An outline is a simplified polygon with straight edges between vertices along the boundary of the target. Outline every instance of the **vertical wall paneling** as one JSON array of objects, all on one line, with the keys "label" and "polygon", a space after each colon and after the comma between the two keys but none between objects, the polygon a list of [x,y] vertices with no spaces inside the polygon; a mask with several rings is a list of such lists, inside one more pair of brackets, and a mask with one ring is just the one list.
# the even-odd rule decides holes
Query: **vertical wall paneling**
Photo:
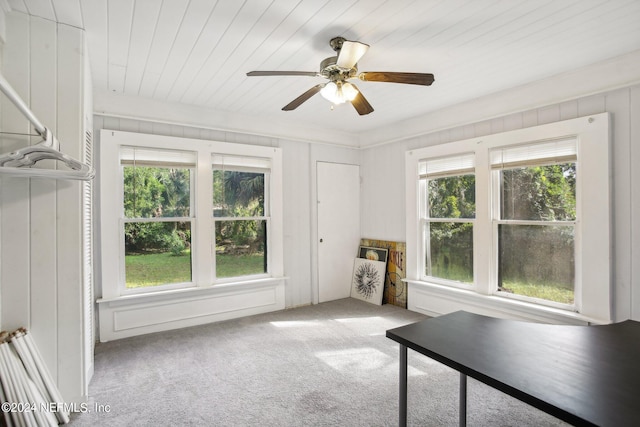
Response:
[{"label": "vertical wall paneling", "polygon": [[[58,326],[60,331],[58,345],[58,363],[59,371],[58,386],[66,400],[79,401],[86,392],[83,368],[83,331],[82,310],[83,306],[82,271],[82,207],[81,182],[64,180],[58,184],[57,227],[58,285]],[[84,47],[83,32],[75,28],[58,24],[58,54],[57,63],[59,79],[57,83],[58,103],[57,107],[58,115],[57,135],[64,152],[77,159],[82,159],[83,133],[83,101],[84,59],[82,54]]]},{"label": "vertical wall paneling", "polygon": [[[0,257],[0,280],[3,329],[12,330],[23,326],[29,328],[40,351],[66,402],[83,402],[87,398],[86,363],[83,330],[85,325],[82,253],[82,184],[77,181],[5,176],[0,179]],[[62,151],[77,159],[83,158],[84,72],[84,30],[21,13],[11,12],[6,15],[7,33],[3,48],[2,73],[43,124],[51,129],[59,140]],[[33,134],[33,128],[11,103],[2,96],[1,121],[3,131]],[[0,138],[3,153],[41,141],[39,137],[6,137]],[[35,167],[65,167],[52,161],[41,161]]]},{"label": "vertical wall paneling", "polygon": [[310,268],[311,258],[299,249],[311,246],[310,233],[310,207],[311,201],[309,197],[310,178],[308,174],[309,166],[309,144],[285,141],[282,143],[283,155],[283,172],[284,224],[284,263],[285,273],[289,278],[286,283],[286,305],[290,307],[309,303],[311,295]]},{"label": "vertical wall paneling", "polygon": [[[631,315],[632,319],[640,321],[640,263],[637,262],[640,255],[640,219],[640,170],[636,167],[632,167],[630,173],[630,182],[632,186],[628,194],[631,200],[630,207],[630,218],[635,219],[636,222],[632,222],[628,231],[631,236],[630,258],[636,262],[631,262],[631,291],[632,311]],[[640,165],[640,86],[636,86],[631,90],[630,103],[630,143],[629,152],[630,165]]]},{"label": "vertical wall paneling", "polygon": [[[4,329],[11,330],[24,326],[30,327],[30,304],[29,275],[30,249],[29,198],[24,196],[29,194],[29,180],[4,176],[0,178],[2,210],[2,254],[0,274],[0,281],[2,288],[2,325]],[[3,74],[23,100],[29,100],[29,56],[24,53],[29,51],[29,20],[27,15],[12,13],[7,15],[7,42],[4,46],[3,59]],[[24,117],[4,95],[0,95],[2,99],[2,128],[4,132],[32,133],[33,129]],[[28,144],[29,138],[9,138],[3,134],[3,153]]]},{"label": "vertical wall paneling", "polygon": [[[58,334],[56,322],[49,321],[57,318],[57,305],[51,302],[56,301],[57,289],[56,219],[55,208],[57,201],[56,189],[57,185],[56,180],[34,178],[29,180],[31,193],[30,210],[30,248],[31,260],[30,269],[31,315],[32,333],[50,370],[56,379],[57,373],[56,359]],[[32,17],[30,28],[30,71],[31,79],[30,108],[45,126],[49,127],[57,135],[57,87],[57,69],[50,65],[56,63],[57,48],[56,41],[56,23],[45,19]],[[55,161],[39,162],[36,167],[55,167]],[[38,137],[33,137],[33,144],[42,140]]]},{"label": "vertical wall paneling", "polygon": [[612,135],[614,146],[611,152],[612,182],[612,214],[614,226],[612,232],[614,246],[612,263],[613,267],[615,288],[612,300],[614,304],[614,315],[619,319],[625,319],[631,317],[631,272],[632,259],[631,248],[631,235],[628,231],[631,227],[631,193],[633,185],[630,179],[631,173],[630,153],[632,149],[630,135],[630,114],[629,110],[630,92],[627,88],[608,94],[606,98],[606,111],[612,112],[613,131]]},{"label": "vertical wall paneling", "polygon": [[[3,48],[6,38],[5,11],[0,7],[0,70],[2,69],[3,59]],[[0,330],[4,329],[3,328],[2,321],[2,277],[1,272],[2,250],[2,213],[0,210]],[[3,131],[2,113],[3,103],[4,102],[0,101],[0,131]],[[4,152],[3,147],[3,142],[1,137],[0,139],[0,152]],[[1,206],[2,188],[2,182],[0,179],[0,204]]]}]

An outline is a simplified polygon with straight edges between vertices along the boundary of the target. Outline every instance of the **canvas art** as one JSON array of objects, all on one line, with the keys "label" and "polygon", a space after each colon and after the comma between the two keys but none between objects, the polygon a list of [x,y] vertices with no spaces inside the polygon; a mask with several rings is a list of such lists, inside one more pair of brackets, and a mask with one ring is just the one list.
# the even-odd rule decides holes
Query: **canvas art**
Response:
[{"label": "canvas art", "polygon": [[356,258],[354,264],[351,293],[351,297],[369,302],[377,305],[381,305],[384,291],[385,274],[386,268],[386,263],[382,261],[376,261],[363,258]]},{"label": "canvas art", "polygon": [[361,239],[360,243],[361,247],[370,247],[388,250],[387,269],[385,280],[385,287],[383,299],[383,303],[387,303],[405,308],[407,307],[407,299],[406,284],[402,281],[406,276],[406,262],[405,258],[406,246],[405,242],[398,242],[370,239]]},{"label": "canvas art", "polygon": [[382,248],[363,246],[359,246],[359,258],[363,258],[371,260],[378,261],[387,262],[388,254],[388,249]]}]

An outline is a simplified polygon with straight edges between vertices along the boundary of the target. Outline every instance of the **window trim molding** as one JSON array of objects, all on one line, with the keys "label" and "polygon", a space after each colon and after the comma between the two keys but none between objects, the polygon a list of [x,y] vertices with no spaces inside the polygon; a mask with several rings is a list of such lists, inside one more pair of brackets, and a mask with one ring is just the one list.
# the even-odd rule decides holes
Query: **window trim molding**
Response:
[{"label": "window trim molding", "polygon": [[[213,219],[211,213],[213,208],[211,171],[213,154],[271,158],[270,186],[270,203],[272,211],[270,221],[270,236],[268,252],[271,271],[265,278],[283,278],[283,260],[282,157],[281,149],[277,147],[249,145],[128,132],[105,130],[101,130],[100,151],[100,199],[101,203],[100,218],[102,274],[102,300],[113,300],[124,296],[118,286],[123,268],[120,262],[121,242],[120,234],[121,208],[115,201],[121,200],[122,182],[115,178],[120,167],[119,153],[122,146],[161,149],[192,151],[197,153],[197,165],[194,169],[195,188],[193,190],[194,203],[191,221],[193,225],[192,236],[201,236],[193,239],[192,243],[195,247],[192,255],[195,259],[192,280],[194,285],[186,289],[208,288],[216,285],[211,254],[214,230],[212,229]],[[233,283],[253,282],[257,277],[247,277],[245,281],[241,278],[234,278]],[[230,281],[226,279],[220,283]]]},{"label": "window trim molding", "polygon": [[[128,337],[280,310],[285,308],[284,246],[283,209],[282,151],[279,147],[262,146],[108,130],[100,130],[100,165],[98,179],[100,209],[98,243],[100,248],[102,297],[98,299],[99,337],[101,342]],[[192,236],[200,237],[191,241],[198,260],[192,276],[193,286],[174,289],[159,289],[154,292],[121,295],[118,288],[120,269],[120,244],[124,236],[120,236],[121,206],[117,202],[122,191],[122,180],[118,179],[120,166],[119,154],[121,145],[197,151],[197,166],[194,172],[196,185],[194,203]],[[211,177],[212,153],[271,158],[270,184],[271,221],[269,247],[270,274],[263,277],[248,276],[212,281],[215,272],[211,254],[213,240],[213,185]]]},{"label": "window trim molding", "polygon": [[[488,242],[494,248],[492,220],[490,149],[502,146],[556,139],[567,136],[577,136],[578,168],[590,171],[579,175],[577,183],[578,195],[576,206],[580,220],[576,223],[577,234],[582,240],[576,243],[578,248],[576,255],[576,283],[581,283],[576,294],[577,307],[581,317],[591,319],[597,323],[608,323],[612,320],[611,297],[612,272],[611,268],[612,236],[610,157],[610,113],[594,115],[475,138],[410,150],[405,155],[407,269],[407,277],[409,284],[409,308],[421,311],[418,306],[426,306],[420,301],[412,301],[411,284],[429,283],[421,280],[420,261],[421,251],[419,221],[420,204],[418,163],[425,158],[450,156],[467,153],[471,150],[476,153],[476,225],[474,229],[474,262],[475,294],[494,299],[492,287],[495,271],[491,266],[497,262],[493,250],[479,250]],[[478,312],[480,306],[500,317],[501,313],[490,307],[496,304],[483,303],[483,298],[475,299],[476,303],[470,304],[455,297],[461,290],[444,286],[432,286],[430,290],[429,314],[444,314],[460,308]],[[521,301],[500,297],[501,303],[512,307],[518,312]],[[545,311],[549,308],[531,304],[533,310]],[[575,317],[575,313],[567,310],[567,317]],[[441,295],[440,301],[432,295]],[[526,317],[534,318],[529,313]]]}]

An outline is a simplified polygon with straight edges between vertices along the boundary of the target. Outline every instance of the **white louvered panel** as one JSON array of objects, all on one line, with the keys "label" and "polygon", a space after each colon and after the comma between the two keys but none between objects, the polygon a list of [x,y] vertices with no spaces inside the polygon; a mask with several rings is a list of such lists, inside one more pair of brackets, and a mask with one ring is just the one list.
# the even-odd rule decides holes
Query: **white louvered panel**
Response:
[{"label": "white louvered panel", "polygon": [[[86,369],[92,370],[93,365],[95,336],[94,311],[94,303],[93,290],[94,286],[93,271],[93,180],[83,182],[82,195],[82,209],[83,213],[82,220],[83,246],[82,250],[83,264],[84,313],[84,341],[85,347],[84,356]],[[93,166],[93,141],[92,132],[88,126],[85,132],[85,140],[83,157],[83,161],[88,165]],[[90,381],[87,377],[86,382]]]},{"label": "white louvered panel", "polygon": [[172,46],[180,28],[184,14],[189,3],[189,0],[173,0],[170,2],[163,2],[156,27],[162,31],[155,31],[150,50],[147,57],[145,70],[140,87],[139,96],[152,97],[164,68]]},{"label": "white louvered panel", "polygon": [[[197,0],[190,3],[172,47],[154,93],[154,98],[161,99],[165,99],[184,65],[193,51],[194,47],[203,31],[212,14],[215,3],[208,0]],[[215,39],[210,42],[215,43]]]},{"label": "white louvered panel", "polygon": [[[195,87],[198,92],[205,89],[210,85],[216,86],[224,80],[215,80],[216,74],[223,68],[221,64],[226,64],[229,69],[233,69],[235,61],[228,60],[230,55],[236,51],[242,52],[244,39],[254,32],[247,30],[247,26],[253,27],[256,21],[269,4],[258,0],[250,4],[246,3],[241,6],[241,2],[230,2],[218,3],[185,64],[170,91],[169,100],[180,100],[188,87]],[[229,23],[228,16],[234,16],[233,22]]]},{"label": "white louvered panel", "polygon": [[128,56],[124,88],[125,93],[131,95],[138,95],[154,35],[165,30],[157,27],[160,10],[162,3],[155,0],[137,0],[135,4],[129,52]]}]

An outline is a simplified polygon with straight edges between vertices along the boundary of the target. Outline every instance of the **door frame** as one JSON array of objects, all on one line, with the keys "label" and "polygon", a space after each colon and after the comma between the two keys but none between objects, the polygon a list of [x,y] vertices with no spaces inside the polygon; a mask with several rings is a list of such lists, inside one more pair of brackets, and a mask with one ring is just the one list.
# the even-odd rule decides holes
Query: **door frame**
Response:
[{"label": "door frame", "polygon": [[318,228],[319,224],[318,217],[318,163],[327,163],[338,164],[361,167],[358,161],[336,161],[315,159],[311,163],[312,167],[311,176],[311,193],[310,198],[312,214],[311,241],[314,242],[311,246],[311,268],[312,272],[311,276],[312,280],[311,287],[311,304],[319,304],[319,237]]}]

